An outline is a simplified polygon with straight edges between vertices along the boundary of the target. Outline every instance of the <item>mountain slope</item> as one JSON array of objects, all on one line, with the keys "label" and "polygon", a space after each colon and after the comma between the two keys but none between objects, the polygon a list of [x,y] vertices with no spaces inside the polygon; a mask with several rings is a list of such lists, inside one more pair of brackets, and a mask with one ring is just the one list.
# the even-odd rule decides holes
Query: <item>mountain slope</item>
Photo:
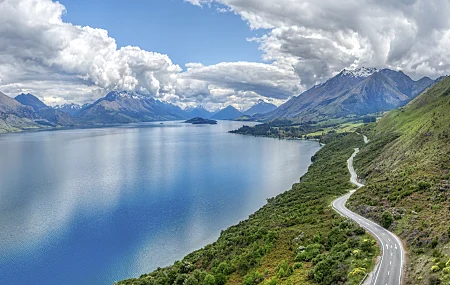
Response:
[{"label": "mountain slope", "polygon": [[89,123],[104,124],[127,123],[166,120],[179,120],[187,118],[185,112],[178,107],[168,103],[159,101],[153,98],[139,94],[135,92],[121,91],[112,91],[105,96],[94,103],[84,108],[77,114],[77,118]]},{"label": "mountain slope", "polygon": [[51,108],[41,101],[35,96],[31,94],[23,94],[23,93],[15,97],[15,100],[19,102],[24,105],[31,107],[35,112],[36,121],[43,125],[55,127],[58,126],[74,126],[75,124],[72,118],[69,114],[62,112],[56,109]]},{"label": "mountain slope", "polygon": [[256,114],[265,114],[274,110],[278,107],[277,106],[271,103],[268,103],[262,100],[259,100],[258,102],[247,110],[242,113],[245,115],[252,116]]},{"label": "mountain slope", "polygon": [[200,117],[201,118],[207,119],[211,118],[212,114],[212,113],[205,109],[201,106],[188,110],[185,110],[186,114],[187,117],[192,118]]},{"label": "mountain slope", "polygon": [[34,122],[35,116],[34,110],[30,107],[23,105],[17,101],[10,97],[0,92],[0,132],[21,131],[19,130],[36,128],[40,127]]},{"label": "mountain slope", "polygon": [[400,71],[395,71],[384,69],[380,71],[376,69],[361,68],[353,71],[344,70],[334,77],[322,84],[315,86],[296,97],[293,98],[273,111],[262,117],[262,119],[269,120],[280,118],[296,119],[300,121],[307,121],[316,120],[353,115],[363,115],[383,111],[387,111],[404,105],[433,83],[435,82],[428,78],[423,78],[416,82]]},{"label": "mountain slope", "polygon": [[448,210],[450,206],[450,130],[448,122],[450,122],[450,78],[445,78],[418,96],[406,106],[386,114],[374,127],[361,130],[367,133],[372,142],[362,148],[355,161],[358,171],[367,182],[366,186],[352,196],[349,203],[352,209],[378,222],[385,223],[385,226],[395,231],[406,244],[410,255],[407,265],[407,284],[412,284],[424,279],[429,284],[449,284],[450,277],[446,272],[450,272],[450,250],[449,246],[450,232],[450,216]]},{"label": "mountain slope", "polygon": [[212,116],[212,119],[219,120],[233,120],[243,115],[242,113],[232,106],[229,106],[225,108],[216,113]]},{"label": "mountain slope", "polygon": [[50,108],[48,106],[36,97],[33,95],[29,93],[27,94],[22,93],[15,97],[15,100],[24,105],[32,107],[35,111],[42,109]]},{"label": "mountain slope", "polygon": [[82,106],[77,104],[71,103],[70,104],[66,104],[54,106],[53,108],[57,110],[68,114],[72,116],[76,116],[80,110],[84,107],[86,107],[90,104],[86,104]]}]

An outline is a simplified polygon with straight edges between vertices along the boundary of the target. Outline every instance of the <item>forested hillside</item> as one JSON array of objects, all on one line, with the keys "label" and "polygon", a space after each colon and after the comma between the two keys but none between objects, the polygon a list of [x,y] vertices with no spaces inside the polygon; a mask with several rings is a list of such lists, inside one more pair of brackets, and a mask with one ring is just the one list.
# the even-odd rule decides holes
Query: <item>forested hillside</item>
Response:
[{"label": "forested hillside", "polygon": [[355,161],[358,173],[367,180],[367,186],[358,191],[350,200],[350,206],[354,210],[381,223],[396,232],[406,244],[409,252],[409,260],[407,264],[407,284],[448,284],[450,280],[450,250],[449,246],[450,228],[450,126],[450,77],[442,81],[423,93],[403,108],[390,112],[376,124],[362,130],[371,138],[371,142],[362,148]]}]

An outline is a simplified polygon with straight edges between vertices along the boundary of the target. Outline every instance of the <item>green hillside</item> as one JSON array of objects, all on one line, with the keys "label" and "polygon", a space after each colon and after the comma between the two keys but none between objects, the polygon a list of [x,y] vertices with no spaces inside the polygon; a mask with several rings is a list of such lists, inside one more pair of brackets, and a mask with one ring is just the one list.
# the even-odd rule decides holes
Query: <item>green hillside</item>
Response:
[{"label": "green hillside", "polygon": [[[376,221],[381,222],[398,234],[407,246],[409,256],[406,274],[407,284],[450,284],[450,249],[449,245],[450,227],[450,78],[446,78],[423,93],[406,106],[387,114],[375,125],[362,129],[372,141],[362,148],[355,161],[357,172],[367,180],[367,185],[350,198],[349,204],[352,209]],[[394,218],[391,224],[389,217]]]},{"label": "green hillside", "polygon": [[313,157],[314,162],[310,167],[308,173],[301,178],[301,182],[293,185],[292,189],[274,198],[268,199],[268,203],[246,220],[223,231],[216,242],[190,254],[170,267],[160,269],[136,279],[125,280],[118,283],[123,285],[142,284],[257,284],[357,284],[373,266],[373,261],[378,252],[375,240],[354,223],[341,217],[331,209],[330,204],[335,197],[344,194],[351,187],[346,162],[355,148],[363,144],[361,136],[354,134],[341,134],[328,137],[328,144]]}]

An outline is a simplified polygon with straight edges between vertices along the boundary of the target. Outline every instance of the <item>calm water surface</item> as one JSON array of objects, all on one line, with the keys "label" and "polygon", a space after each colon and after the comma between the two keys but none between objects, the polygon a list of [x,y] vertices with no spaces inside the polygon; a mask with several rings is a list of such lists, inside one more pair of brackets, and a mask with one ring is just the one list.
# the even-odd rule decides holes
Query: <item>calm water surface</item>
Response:
[{"label": "calm water surface", "polygon": [[265,199],[289,189],[308,168],[311,156],[319,149],[318,142],[281,140],[228,134],[229,130],[239,127],[243,123],[223,121],[214,126],[196,126],[174,122],[156,123],[110,128],[0,135],[0,284],[91,285],[105,284],[146,273],[157,267],[171,264],[193,250],[200,248],[216,239],[221,230],[246,218],[265,203]]}]

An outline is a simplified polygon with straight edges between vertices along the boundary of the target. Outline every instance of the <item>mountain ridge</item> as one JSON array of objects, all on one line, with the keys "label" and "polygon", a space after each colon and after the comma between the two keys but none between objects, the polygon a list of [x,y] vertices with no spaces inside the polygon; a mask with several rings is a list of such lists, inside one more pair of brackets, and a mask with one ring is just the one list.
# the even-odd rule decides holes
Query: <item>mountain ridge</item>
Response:
[{"label": "mountain ridge", "polygon": [[171,120],[180,120],[187,119],[185,112],[179,107],[166,102],[160,101],[148,96],[132,91],[111,91],[105,96],[99,99],[92,104],[84,108],[77,114],[77,118],[89,123],[98,124],[107,124],[128,123],[145,122]]},{"label": "mountain ridge", "polygon": [[255,119],[268,121],[281,118],[294,119],[298,121],[304,121],[319,120],[354,115],[364,115],[379,112],[388,111],[406,104],[416,96],[436,82],[426,77],[424,77],[419,80],[415,81],[401,71],[395,71],[387,69],[380,70],[376,69],[361,68],[353,71],[344,70],[335,76],[323,83],[312,87],[298,96],[294,97],[273,111]]}]

